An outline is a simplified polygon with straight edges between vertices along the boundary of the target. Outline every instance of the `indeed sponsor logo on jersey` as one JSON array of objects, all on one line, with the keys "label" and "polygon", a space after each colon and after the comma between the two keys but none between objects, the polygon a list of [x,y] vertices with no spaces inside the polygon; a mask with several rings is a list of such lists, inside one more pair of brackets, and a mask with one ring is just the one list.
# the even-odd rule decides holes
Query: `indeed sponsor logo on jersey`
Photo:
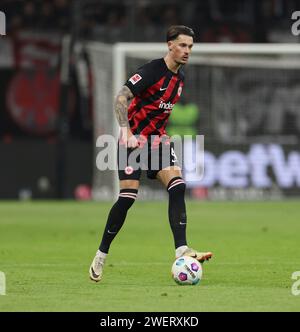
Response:
[{"label": "indeed sponsor logo on jersey", "polygon": [[163,101],[160,101],[159,108],[159,109],[172,110],[175,104],[173,104],[170,102],[167,103]]}]

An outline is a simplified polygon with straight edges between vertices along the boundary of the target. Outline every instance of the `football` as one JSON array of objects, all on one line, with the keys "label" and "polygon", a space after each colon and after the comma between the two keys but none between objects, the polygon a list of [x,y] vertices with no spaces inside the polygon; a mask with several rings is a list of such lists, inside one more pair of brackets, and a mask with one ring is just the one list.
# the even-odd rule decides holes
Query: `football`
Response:
[{"label": "football", "polygon": [[191,257],[187,256],[183,256],[176,259],[172,266],[172,276],[175,282],[180,285],[195,285],[199,283],[202,277],[202,267],[200,263],[195,259]]}]

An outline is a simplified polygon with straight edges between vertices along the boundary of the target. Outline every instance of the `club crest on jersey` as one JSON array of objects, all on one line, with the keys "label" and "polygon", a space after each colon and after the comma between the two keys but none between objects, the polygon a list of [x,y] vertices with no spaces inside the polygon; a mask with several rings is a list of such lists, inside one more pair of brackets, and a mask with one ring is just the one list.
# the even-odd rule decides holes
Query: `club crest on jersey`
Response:
[{"label": "club crest on jersey", "polygon": [[182,88],[183,87],[179,86],[177,94],[179,95],[177,96],[180,96],[182,92]]},{"label": "club crest on jersey", "polygon": [[142,79],[142,77],[138,74],[136,74],[132,76],[129,80],[133,85],[134,85]]}]

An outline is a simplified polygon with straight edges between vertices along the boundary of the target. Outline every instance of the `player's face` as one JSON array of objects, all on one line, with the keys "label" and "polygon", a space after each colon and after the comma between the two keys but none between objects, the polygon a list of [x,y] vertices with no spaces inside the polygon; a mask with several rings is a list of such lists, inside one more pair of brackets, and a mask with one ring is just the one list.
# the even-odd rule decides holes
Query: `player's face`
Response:
[{"label": "player's face", "polygon": [[182,64],[182,65],[187,63],[193,46],[193,37],[181,34],[174,40],[169,42],[169,45],[170,53],[174,61],[178,64]]}]

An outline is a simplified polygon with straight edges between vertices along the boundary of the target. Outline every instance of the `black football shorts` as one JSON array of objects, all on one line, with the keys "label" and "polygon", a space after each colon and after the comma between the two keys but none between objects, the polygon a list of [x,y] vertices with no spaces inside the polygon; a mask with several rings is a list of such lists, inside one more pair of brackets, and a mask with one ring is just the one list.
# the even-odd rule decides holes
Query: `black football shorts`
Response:
[{"label": "black football shorts", "polygon": [[131,148],[127,148],[124,144],[120,143],[118,145],[118,174],[120,180],[139,180],[141,176],[143,170],[147,172],[147,177],[150,179],[156,179],[157,173],[161,170],[171,166],[179,166],[178,160],[174,150],[174,144],[168,140],[160,141],[160,144],[154,144],[149,141],[142,147],[137,148],[133,149]]}]

